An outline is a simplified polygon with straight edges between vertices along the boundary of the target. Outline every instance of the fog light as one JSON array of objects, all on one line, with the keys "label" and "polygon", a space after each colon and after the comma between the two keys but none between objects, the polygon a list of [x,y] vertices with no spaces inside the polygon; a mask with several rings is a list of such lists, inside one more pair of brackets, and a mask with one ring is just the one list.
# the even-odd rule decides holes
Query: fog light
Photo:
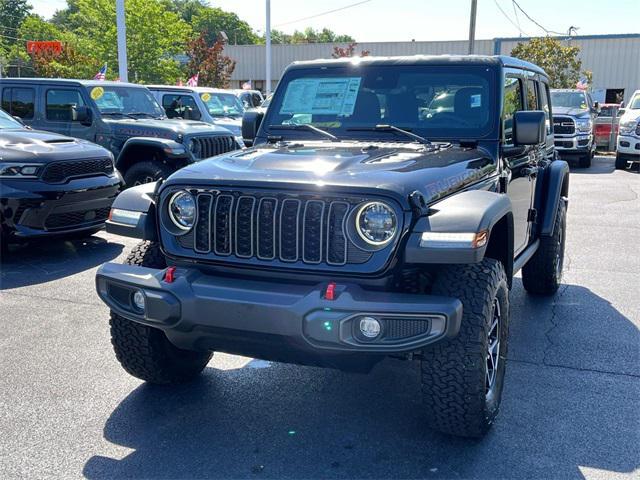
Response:
[{"label": "fog light", "polygon": [[360,331],[365,337],[370,338],[375,338],[380,334],[381,328],[380,322],[376,319],[372,317],[362,317],[359,323],[359,327]]},{"label": "fog light", "polygon": [[142,291],[137,289],[134,293],[132,298],[135,309],[139,311],[140,312],[144,312],[145,310],[145,297]]}]

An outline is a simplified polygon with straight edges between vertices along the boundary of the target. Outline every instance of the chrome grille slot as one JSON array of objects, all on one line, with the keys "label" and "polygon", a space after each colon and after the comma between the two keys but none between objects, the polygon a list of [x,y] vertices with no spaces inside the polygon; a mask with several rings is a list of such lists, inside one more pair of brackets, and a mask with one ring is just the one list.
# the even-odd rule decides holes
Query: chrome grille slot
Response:
[{"label": "chrome grille slot", "polygon": [[239,257],[249,258],[253,256],[253,220],[255,201],[255,197],[244,196],[240,196],[237,202],[235,224],[235,254]]},{"label": "chrome grille slot", "polygon": [[322,238],[325,202],[312,200],[306,203],[303,218],[303,261],[310,263],[320,263],[322,258],[322,247],[323,245]]},{"label": "chrome grille slot", "polygon": [[268,197],[261,199],[258,207],[257,222],[257,258],[264,260],[271,260],[275,258],[276,252],[276,221],[277,199]]},{"label": "chrome grille slot", "polygon": [[197,196],[197,214],[198,220],[194,232],[195,239],[194,242],[194,250],[199,253],[207,253],[211,251],[211,235],[210,231],[211,215],[211,208],[213,201],[213,195],[204,193]]},{"label": "chrome grille slot", "polygon": [[229,255],[232,253],[231,234],[232,230],[231,225],[233,201],[233,196],[228,194],[222,194],[217,197],[215,205],[213,226],[214,246],[215,253],[219,255]]},{"label": "chrome grille slot", "polygon": [[296,199],[287,199],[283,201],[280,217],[280,259],[284,261],[291,262],[298,260],[298,256],[299,215],[301,202]]}]

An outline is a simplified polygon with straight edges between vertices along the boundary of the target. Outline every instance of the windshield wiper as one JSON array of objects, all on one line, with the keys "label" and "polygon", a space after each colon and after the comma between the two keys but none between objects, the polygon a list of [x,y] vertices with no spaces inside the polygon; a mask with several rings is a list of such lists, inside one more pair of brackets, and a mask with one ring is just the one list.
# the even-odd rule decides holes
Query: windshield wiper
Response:
[{"label": "windshield wiper", "polygon": [[408,130],[404,129],[392,125],[380,124],[372,127],[367,126],[359,127],[352,127],[345,129],[348,131],[387,131],[401,134],[406,136],[420,143],[427,145],[431,145],[431,142],[427,139],[419,135],[413,133]]},{"label": "windshield wiper", "polygon": [[137,119],[137,117],[133,116],[132,115],[120,112],[101,112],[101,115],[106,116],[121,116],[130,118],[135,119]]},{"label": "windshield wiper", "polygon": [[269,125],[268,129],[279,130],[304,130],[311,131],[324,136],[330,139],[335,142],[339,142],[341,140],[334,135],[326,131],[312,125],[308,124],[292,124],[290,125]]},{"label": "windshield wiper", "polygon": [[154,115],[155,114],[144,112],[130,112],[125,115],[132,116],[130,117],[135,118],[138,116],[147,116],[153,118],[159,118]]}]

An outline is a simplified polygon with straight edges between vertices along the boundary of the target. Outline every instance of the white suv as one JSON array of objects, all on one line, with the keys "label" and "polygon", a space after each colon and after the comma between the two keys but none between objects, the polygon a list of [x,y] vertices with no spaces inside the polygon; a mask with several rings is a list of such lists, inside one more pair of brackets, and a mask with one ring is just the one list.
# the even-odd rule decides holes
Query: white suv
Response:
[{"label": "white suv", "polygon": [[618,111],[623,114],[620,119],[618,136],[617,141],[617,149],[615,165],[617,169],[626,169],[630,163],[640,163],[640,90],[636,90],[633,95],[627,107]]}]

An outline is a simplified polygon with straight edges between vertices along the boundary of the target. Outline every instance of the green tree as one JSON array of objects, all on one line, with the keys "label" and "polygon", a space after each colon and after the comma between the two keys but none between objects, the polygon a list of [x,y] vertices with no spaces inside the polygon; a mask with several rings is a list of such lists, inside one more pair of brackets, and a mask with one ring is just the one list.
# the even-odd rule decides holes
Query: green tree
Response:
[{"label": "green tree", "polygon": [[204,0],[163,0],[168,10],[178,14],[188,23],[191,24],[195,15],[200,13],[204,10],[210,8],[205,2]]},{"label": "green tree", "polygon": [[0,0],[0,43],[9,46],[15,44],[19,36],[17,33],[20,26],[30,13],[32,8],[26,0]]},{"label": "green tree", "polygon": [[[308,26],[304,31],[295,30],[293,34],[287,34],[278,30],[271,30],[271,39],[273,44],[294,44],[317,43],[355,43],[353,36],[337,34],[328,28],[324,28],[321,30],[315,30]],[[265,38],[263,35],[260,39],[260,43],[265,43]]]},{"label": "green tree", "polygon": [[242,20],[234,13],[225,11],[219,8],[206,8],[194,14],[192,18],[192,26],[195,33],[205,33],[205,39],[208,45],[213,45],[217,40],[222,31],[227,35],[229,44],[258,44],[259,38],[253,31],[248,23]]},{"label": "green tree", "polygon": [[552,37],[534,38],[525,43],[518,43],[511,53],[512,56],[528,61],[535,64],[544,69],[549,76],[550,80],[550,86],[553,88],[574,88],[582,75],[590,79],[592,73],[582,71],[582,62],[578,57],[580,50],[578,46],[564,45],[558,40]]}]

